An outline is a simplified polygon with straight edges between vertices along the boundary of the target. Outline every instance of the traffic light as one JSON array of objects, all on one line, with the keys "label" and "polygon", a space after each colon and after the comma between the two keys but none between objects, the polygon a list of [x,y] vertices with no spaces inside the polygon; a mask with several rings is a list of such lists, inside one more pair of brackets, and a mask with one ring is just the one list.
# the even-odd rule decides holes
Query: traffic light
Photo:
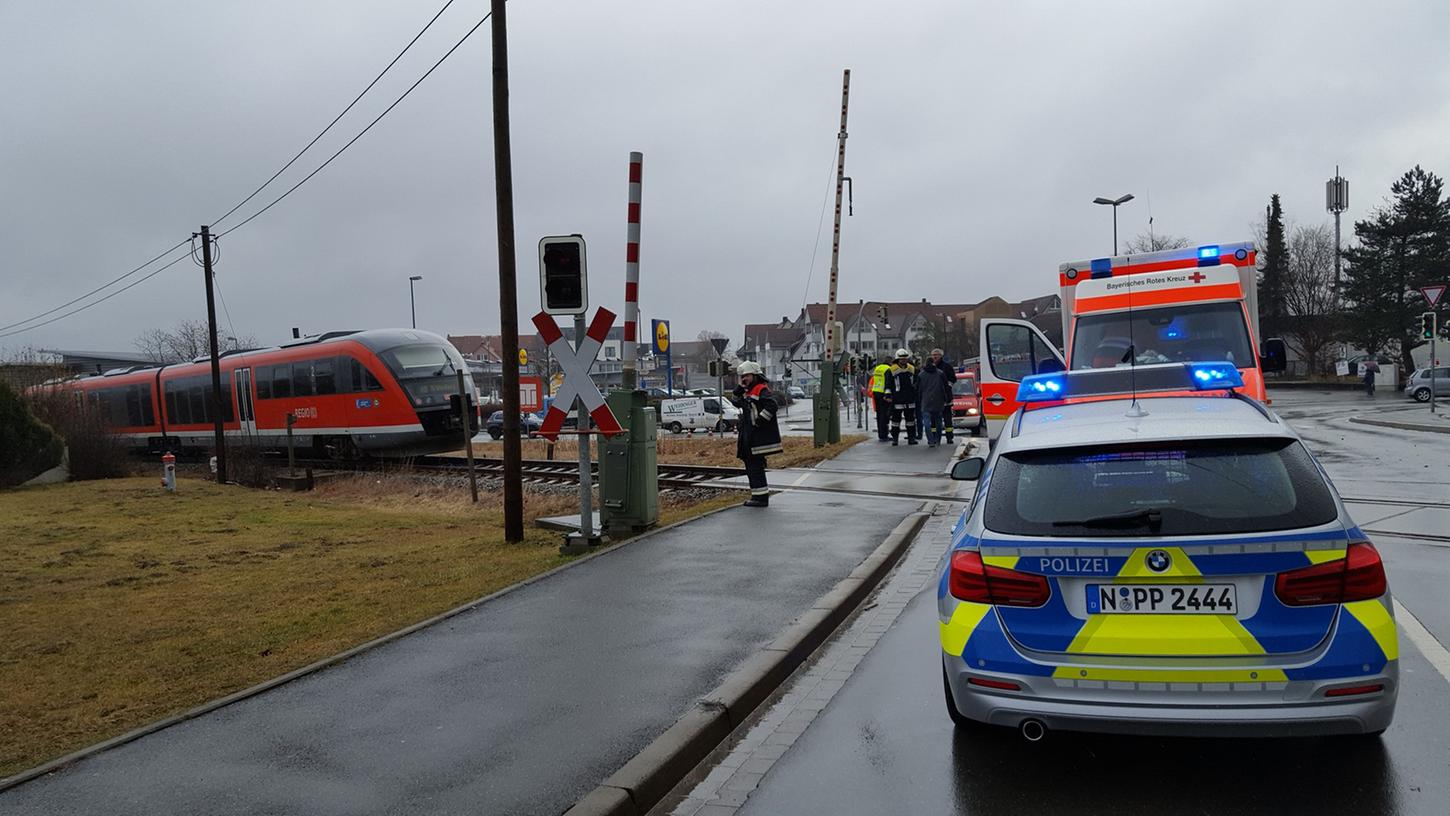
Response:
[{"label": "traffic light", "polygon": [[1422,339],[1434,339],[1436,332],[1436,314],[1433,312],[1426,312],[1421,314],[1422,326]]},{"label": "traffic light", "polygon": [[543,311],[552,315],[577,315],[587,312],[587,276],[585,242],[581,236],[553,236],[543,238],[539,244],[541,292]]}]

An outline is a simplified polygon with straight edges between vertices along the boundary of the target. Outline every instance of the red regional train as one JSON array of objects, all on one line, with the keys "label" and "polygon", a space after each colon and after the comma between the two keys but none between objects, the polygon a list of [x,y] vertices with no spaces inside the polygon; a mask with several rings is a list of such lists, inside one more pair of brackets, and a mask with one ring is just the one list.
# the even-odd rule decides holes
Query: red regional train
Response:
[{"label": "red regional train", "polygon": [[[294,415],[294,446],[334,458],[419,455],[461,448],[462,420],[449,398],[458,392],[457,371],[464,371],[465,391],[476,404],[478,395],[464,359],[452,345],[439,335],[410,329],[329,332],[269,349],[227,352],[220,357],[224,429],[228,440],[247,439],[266,449],[286,449],[286,415]],[[109,423],[110,430],[136,451],[198,451],[214,446],[213,390],[209,358],[194,363],[120,369],[60,384],[86,395]],[[470,436],[478,430],[477,411],[470,412]]]}]

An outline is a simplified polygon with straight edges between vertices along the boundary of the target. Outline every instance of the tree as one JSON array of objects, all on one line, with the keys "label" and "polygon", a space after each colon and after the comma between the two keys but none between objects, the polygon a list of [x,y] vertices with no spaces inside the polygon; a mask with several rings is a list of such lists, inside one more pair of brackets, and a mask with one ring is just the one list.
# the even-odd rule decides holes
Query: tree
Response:
[{"label": "tree", "polygon": [[1289,255],[1279,194],[1274,193],[1266,210],[1263,248],[1259,256],[1258,305],[1261,333],[1264,338],[1278,336],[1285,332],[1288,313],[1286,298],[1286,283]]},{"label": "tree", "polygon": [[[716,339],[724,339],[728,341],[729,337],[724,333],[719,331],[706,329],[699,332],[697,336],[697,341],[704,342],[709,342]],[[719,355],[725,360],[733,364],[737,361],[734,351],[727,342],[725,350]]]},{"label": "tree", "polygon": [[1328,369],[1328,348],[1338,338],[1340,319],[1334,283],[1335,246],[1332,227],[1322,225],[1294,227],[1287,243],[1288,252],[1284,283],[1285,304],[1288,312],[1284,333],[1287,341],[1308,364],[1310,372],[1322,372]]},{"label": "tree", "polygon": [[1355,222],[1356,245],[1346,248],[1342,254],[1348,263],[1343,282],[1343,295],[1347,305],[1343,338],[1371,353],[1384,351],[1406,368],[1411,364],[1410,351],[1426,342],[1419,337],[1417,316],[1424,308],[1417,288],[1440,281],[1450,263],[1450,199],[1444,198],[1442,179],[1416,165],[1392,185],[1389,204],[1373,211],[1369,218]]},{"label": "tree", "polygon": [[1145,231],[1129,239],[1125,245],[1125,254],[1137,254],[1162,250],[1186,248],[1192,245],[1191,241],[1186,237],[1167,234],[1153,234]]},{"label": "tree", "polygon": [[[134,344],[149,360],[159,363],[171,363],[187,361],[210,354],[209,330],[206,321],[183,320],[170,330],[156,328],[143,333],[135,339]],[[219,332],[218,347],[221,352],[257,347],[258,343],[254,336],[246,335],[239,338]]]},{"label": "tree", "polygon": [[60,464],[63,456],[64,446],[59,436],[47,425],[30,412],[18,393],[4,382],[0,380],[0,488],[18,485]]}]

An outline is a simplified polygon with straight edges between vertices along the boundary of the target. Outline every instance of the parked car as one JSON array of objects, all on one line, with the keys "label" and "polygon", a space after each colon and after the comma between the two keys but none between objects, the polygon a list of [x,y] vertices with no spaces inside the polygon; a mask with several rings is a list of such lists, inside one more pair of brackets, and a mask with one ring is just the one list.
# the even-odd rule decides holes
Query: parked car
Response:
[{"label": "parked car", "polygon": [[[1416,371],[1409,377],[1404,388],[1404,394],[1418,402],[1429,402],[1432,396],[1431,368],[1423,368]],[[1450,367],[1441,366],[1433,369],[1433,394],[1437,397],[1450,397]]]},{"label": "parked car", "polygon": [[969,374],[959,373],[953,385],[951,420],[953,428],[969,429],[972,435],[982,435],[986,429],[986,416],[981,410],[980,393],[976,379]]},{"label": "parked car", "polygon": [[787,392],[792,399],[805,399],[807,395],[801,387],[797,386],[789,386]]},{"label": "parked car", "polygon": [[[534,437],[542,426],[543,420],[538,415],[530,413],[520,413],[520,431],[522,436]],[[503,434],[503,420],[504,416],[502,411],[494,411],[486,422],[485,429],[494,440],[502,439]]]},{"label": "parked car", "polygon": [[710,430],[724,432],[736,429],[740,411],[728,402],[723,403],[717,396],[705,397],[687,397],[662,400],[659,407],[660,427],[676,434],[696,430]]},{"label": "parked car", "polygon": [[710,397],[718,396],[715,389],[711,388],[693,388],[686,391],[685,395],[689,396]]}]

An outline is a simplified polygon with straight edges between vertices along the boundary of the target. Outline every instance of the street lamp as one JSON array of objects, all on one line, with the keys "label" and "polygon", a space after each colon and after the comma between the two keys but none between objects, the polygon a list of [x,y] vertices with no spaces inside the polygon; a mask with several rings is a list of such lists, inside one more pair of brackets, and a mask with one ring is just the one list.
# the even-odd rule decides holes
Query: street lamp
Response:
[{"label": "street lamp", "polygon": [[1106,205],[1110,205],[1113,209],[1113,230],[1114,256],[1118,255],[1117,226],[1116,211],[1119,206],[1134,199],[1133,194],[1126,194],[1116,199],[1109,199],[1102,197],[1098,197],[1093,200],[1093,204]]},{"label": "street lamp", "polygon": [[415,282],[422,280],[422,276],[419,275],[409,276],[410,290],[410,310],[412,318],[412,328],[416,329],[416,309],[414,291],[414,286]]}]

